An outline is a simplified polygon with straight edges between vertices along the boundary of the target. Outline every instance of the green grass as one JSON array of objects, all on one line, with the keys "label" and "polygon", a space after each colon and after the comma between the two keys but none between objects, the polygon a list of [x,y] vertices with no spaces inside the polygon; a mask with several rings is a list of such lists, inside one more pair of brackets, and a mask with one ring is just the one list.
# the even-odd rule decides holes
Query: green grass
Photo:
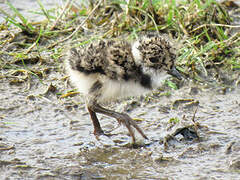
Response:
[{"label": "green grass", "polygon": [[[79,31],[73,35],[69,42],[64,41],[62,43],[60,40],[71,35],[81,22],[86,19],[91,11],[85,5],[74,11],[69,7],[56,25],[54,29],[50,29],[63,9],[59,9],[55,15],[53,10],[48,10],[43,6],[42,2],[38,0],[40,12],[32,11],[32,13],[42,15],[46,18],[42,22],[36,23],[32,23],[25,17],[9,2],[6,2],[13,12],[13,16],[1,9],[0,10],[5,17],[6,23],[1,24],[0,31],[9,31],[15,28],[21,29],[22,32],[14,34],[14,38],[9,39],[10,35],[0,39],[0,47],[14,43],[19,48],[3,52],[14,59],[27,59],[30,57],[36,57],[36,52],[40,58],[42,53],[51,54],[45,62],[51,63],[60,70],[61,61],[58,61],[63,55],[70,42],[75,42],[73,46],[83,46],[97,39],[106,38],[115,38],[123,36],[130,40],[137,38],[140,33],[155,32],[164,33],[175,38],[176,40],[178,56],[177,61],[178,69],[188,77],[198,81],[203,82],[205,77],[210,76],[209,67],[230,71],[237,71],[240,67],[240,34],[231,34],[229,30],[234,28],[231,24],[232,19],[230,18],[227,10],[220,4],[213,0],[196,0],[192,1],[186,0],[179,1],[171,0],[152,0],[152,7],[149,0],[131,0],[129,4],[122,0],[107,1],[105,5],[97,8],[92,17],[90,17]],[[2,58],[4,54],[0,54],[1,67],[13,67],[9,62]],[[165,83],[172,89],[177,89],[177,85],[170,81]],[[31,68],[24,60],[21,66]],[[14,39],[17,37],[24,38],[23,42]],[[38,62],[35,66],[39,66]]]},{"label": "green grass", "polygon": [[37,0],[38,5],[39,5],[42,12],[49,21],[50,21],[51,17],[47,10],[45,8],[40,0]]},{"label": "green grass", "polygon": [[176,117],[172,117],[174,118],[170,118],[169,121],[170,124],[176,124],[180,123],[180,119]]}]

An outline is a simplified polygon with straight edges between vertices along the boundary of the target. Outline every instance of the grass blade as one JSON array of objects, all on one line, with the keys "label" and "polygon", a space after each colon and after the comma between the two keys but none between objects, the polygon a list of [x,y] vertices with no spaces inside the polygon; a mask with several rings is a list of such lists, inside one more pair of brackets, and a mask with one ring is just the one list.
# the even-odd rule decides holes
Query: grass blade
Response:
[{"label": "grass blade", "polygon": [[48,12],[44,7],[41,1],[42,0],[37,0],[37,2],[41,9],[43,13],[50,22],[50,16]]},{"label": "grass blade", "polygon": [[28,21],[15,7],[8,1],[7,0],[7,4],[14,12],[19,18],[22,22],[23,25],[27,27],[31,30],[33,31],[34,29],[32,25],[28,23]]}]

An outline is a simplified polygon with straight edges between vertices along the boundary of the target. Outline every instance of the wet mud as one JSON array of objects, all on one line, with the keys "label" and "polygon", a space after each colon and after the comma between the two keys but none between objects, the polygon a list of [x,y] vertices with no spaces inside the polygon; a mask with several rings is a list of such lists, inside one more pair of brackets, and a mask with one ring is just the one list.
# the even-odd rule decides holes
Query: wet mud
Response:
[{"label": "wet mud", "polygon": [[[0,115],[1,121],[0,127],[1,131],[0,138],[0,179],[7,179],[128,179],[166,179],[170,178],[181,179],[238,179],[240,172],[240,139],[239,135],[240,123],[240,99],[239,88],[228,88],[228,91],[223,91],[224,87],[217,87],[211,88],[189,83],[178,90],[171,92],[172,96],[163,96],[154,93],[143,97],[132,98],[114,103],[107,106],[118,111],[124,111],[137,120],[139,126],[143,128],[149,140],[144,140],[137,134],[138,147],[131,146],[131,139],[125,127],[118,127],[117,121],[108,117],[100,116],[100,120],[104,130],[112,134],[111,138],[101,135],[97,141],[92,132],[93,128],[84,104],[84,98],[80,95],[67,98],[61,98],[47,89],[49,84],[54,84],[58,90],[72,88],[63,81],[64,73],[53,72],[48,75],[48,85],[41,84],[37,79],[32,81],[30,88],[25,83],[11,85],[6,77],[1,79]],[[190,139],[185,137],[183,133],[179,133],[179,128],[194,127],[199,138],[195,134]]]}]

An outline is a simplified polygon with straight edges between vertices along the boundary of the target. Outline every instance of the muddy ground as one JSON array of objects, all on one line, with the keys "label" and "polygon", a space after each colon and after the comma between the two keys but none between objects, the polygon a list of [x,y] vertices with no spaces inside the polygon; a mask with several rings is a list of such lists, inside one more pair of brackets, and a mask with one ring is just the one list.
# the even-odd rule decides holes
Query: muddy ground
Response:
[{"label": "muddy ground", "polygon": [[[186,79],[179,90],[166,90],[172,94],[162,91],[142,97],[130,98],[107,106],[118,111],[123,111],[138,119],[139,126],[143,128],[150,140],[146,141],[137,134],[138,143],[141,147],[131,148],[131,139],[128,135],[125,127],[118,127],[117,121],[108,117],[100,116],[100,120],[104,129],[114,135],[110,138],[102,136],[97,141],[92,132],[93,128],[84,104],[84,98],[80,95],[61,99],[57,93],[72,89],[64,79],[64,73],[52,70],[48,75],[44,84],[34,77],[28,82],[16,84],[11,84],[11,77],[1,78],[0,131],[0,179],[184,179],[238,179],[240,175],[240,137],[239,133],[240,127],[240,91],[236,84],[231,86],[214,86],[195,84]],[[180,134],[164,143],[164,139],[175,132],[176,127],[185,127],[193,124],[193,119],[197,125],[197,131],[199,138],[186,139]],[[57,89],[49,89],[50,85]],[[198,108],[194,118],[194,111]]]},{"label": "muddy ground", "polygon": [[[239,71],[234,72],[229,79],[235,79],[230,83],[218,83],[213,81],[206,83],[195,83],[188,78],[176,83],[180,86],[178,90],[172,90],[168,87],[164,87],[153,93],[141,97],[131,98],[107,105],[108,108],[128,113],[131,117],[136,118],[139,125],[144,131],[150,140],[144,140],[136,131],[138,147],[132,147],[130,137],[126,128],[118,125],[117,121],[108,117],[99,115],[102,126],[105,131],[112,134],[111,139],[102,135],[98,141],[92,133],[93,128],[84,104],[84,99],[81,94],[61,99],[61,95],[73,89],[69,84],[64,73],[62,63],[63,57],[56,63],[49,63],[42,81],[35,76],[18,71],[6,69],[1,69],[0,78],[0,179],[49,179],[53,180],[62,179],[186,179],[239,179],[240,175],[240,104]],[[190,134],[190,138],[180,134],[175,135],[178,129],[193,126],[194,131],[200,138]],[[16,79],[17,77],[23,80]]]}]

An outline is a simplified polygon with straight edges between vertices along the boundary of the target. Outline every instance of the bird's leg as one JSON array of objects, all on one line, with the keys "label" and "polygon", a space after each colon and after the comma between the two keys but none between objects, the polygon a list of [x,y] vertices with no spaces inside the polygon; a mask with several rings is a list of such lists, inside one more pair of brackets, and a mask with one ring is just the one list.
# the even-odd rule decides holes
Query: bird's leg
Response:
[{"label": "bird's leg", "polygon": [[114,118],[120,123],[123,123],[127,128],[132,138],[133,143],[135,143],[135,138],[134,131],[133,131],[131,126],[133,126],[145,139],[149,139],[147,137],[136,123],[136,122],[131,119],[128,115],[124,113],[120,113],[110,110],[106,109],[102,107],[98,104],[95,102],[90,102],[92,103],[88,103],[88,108],[92,110],[92,111],[96,113],[100,113]]},{"label": "bird's leg", "polygon": [[95,112],[91,110],[92,109],[88,107],[88,109],[91,119],[93,123],[94,129],[94,135],[98,136],[99,135],[104,134],[104,133],[101,127],[98,119]]}]

